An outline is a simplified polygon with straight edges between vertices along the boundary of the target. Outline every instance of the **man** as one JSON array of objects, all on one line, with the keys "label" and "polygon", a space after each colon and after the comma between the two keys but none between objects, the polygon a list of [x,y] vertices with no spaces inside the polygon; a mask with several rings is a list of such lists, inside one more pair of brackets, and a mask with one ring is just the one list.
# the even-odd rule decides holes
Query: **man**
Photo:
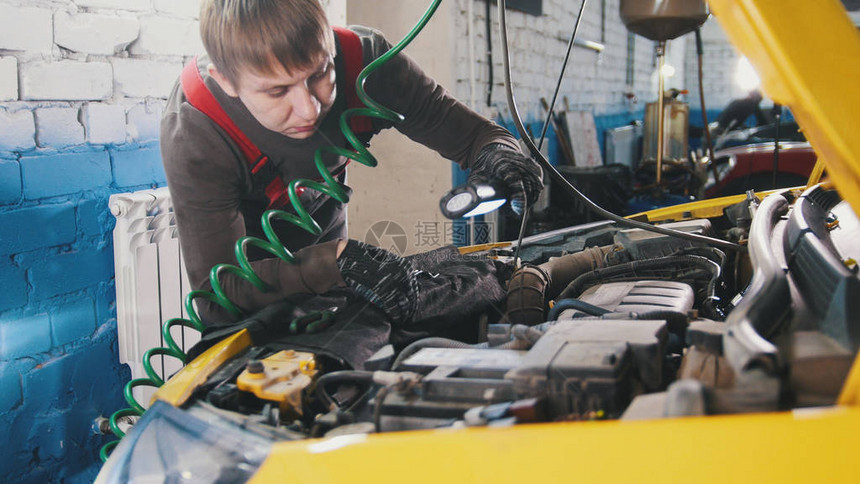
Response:
[{"label": "man", "polygon": [[713,134],[718,135],[744,125],[749,116],[756,116],[756,125],[768,124],[769,120],[761,109],[760,104],[762,100],[762,94],[757,88],[748,93],[746,97],[733,100],[729,104],[720,114],[717,119],[717,130]]},{"label": "man", "polygon": [[[248,160],[247,148],[209,115],[188,101],[188,86],[178,82],[171,95],[162,120],[161,139],[162,155],[190,281],[194,289],[209,289],[208,270],[218,263],[235,263],[234,242],[244,235],[262,236],[260,215],[284,196],[269,187],[299,178],[319,179],[312,155],[322,146],[348,146],[337,120],[347,106],[346,96],[354,87],[346,83],[345,42],[350,39],[360,42],[362,68],[388,50],[391,45],[377,32],[360,26],[335,37],[318,0],[203,0],[201,7],[201,36],[209,57],[199,57],[189,73],[199,78],[231,122],[261,154],[258,160]],[[262,251],[250,252],[253,270],[271,289],[263,293],[233,274],[222,274],[218,279],[229,299],[247,313],[296,292],[321,293],[334,287],[349,285],[398,320],[407,320],[414,307],[415,275],[407,261],[356,241],[346,241],[345,206],[336,200],[309,188],[300,195],[302,203],[322,230],[316,236],[287,223],[275,226],[278,237],[298,257],[293,265]],[[540,169],[520,152],[515,140],[507,131],[466,108],[420,70],[413,61],[401,53],[378,69],[365,83],[369,96],[406,117],[396,129],[468,169],[473,179],[498,178],[506,184],[514,199],[534,203],[541,189]],[[322,161],[343,182],[345,159],[328,153]],[[368,137],[393,124],[374,119]],[[225,319],[212,307],[203,307],[204,319]],[[266,159],[265,169],[254,173],[248,165]]]}]

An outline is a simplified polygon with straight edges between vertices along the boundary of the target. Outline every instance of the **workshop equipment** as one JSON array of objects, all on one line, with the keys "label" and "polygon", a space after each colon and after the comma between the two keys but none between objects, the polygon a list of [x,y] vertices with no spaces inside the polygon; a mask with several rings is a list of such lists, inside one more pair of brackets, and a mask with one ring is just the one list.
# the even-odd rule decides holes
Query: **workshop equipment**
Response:
[{"label": "workshop equipment", "polygon": [[622,0],[620,6],[620,16],[628,30],[656,42],[655,50],[658,61],[658,89],[657,122],[656,185],[661,185],[664,150],[664,82],[663,69],[665,65],[665,56],[666,42],[696,29],[706,21],[709,15],[708,7],[703,0]]}]

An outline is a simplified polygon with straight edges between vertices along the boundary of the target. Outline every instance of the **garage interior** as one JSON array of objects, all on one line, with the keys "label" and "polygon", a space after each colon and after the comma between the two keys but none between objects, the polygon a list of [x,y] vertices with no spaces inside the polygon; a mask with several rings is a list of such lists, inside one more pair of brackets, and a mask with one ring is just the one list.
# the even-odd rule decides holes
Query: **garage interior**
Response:
[{"label": "garage interior", "polygon": [[[142,321],[160,299],[144,300],[140,280],[132,280],[149,264],[162,285],[174,285],[177,300],[189,291],[178,263],[168,270],[136,259],[141,236],[131,235],[137,215],[167,214],[169,203],[154,197],[167,186],[159,144],[159,126],[165,105],[183,67],[204,51],[199,32],[199,0],[0,0],[0,243],[0,426],[8,435],[0,441],[0,482],[93,482],[102,468],[102,446],[117,439],[110,427],[111,414],[129,405],[122,392],[128,380],[147,376],[139,361],[144,350],[164,343],[158,330],[144,342],[123,318],[158,328],[166,316],[155,309],[154,321]],[[721,18],[698,1],[705,13],[702,23],[664,41],[646,37],[623,14],[623,0],[510,0],[506,12],[512,88],[522,122],[548,159],[568,180],[603,207],[622,216],[718,196],[742,194],[751,189],[805,185],[817,159],[790,107],[774,102],[748,59],[736,46]],[[521,217],[503,209],[474,219],[448,219],[440,212],[440,198],[467,181],[468,172],[391,128],[374,137],[368,148],[380,162],[375,168],[352,164],[349,171],[348,236],[406,257],[445,247],[500,243],[602,220],[545,173],[545,191],[521,227]],[[498,7],[494,0],[445,0],[405,52],[462,103],[520,137],[507,97]],[[332,25],[364,25],[380,30],[393,43],[407,35],[431,2],[380,0],[372,2],[320,0]],[[717,121],[733,101],[745,99],[755,90],[763,91],[756,120],[752,110],[737,124],[719,127]],[[860,44],[860,1],[826,1],[838,5]],[[753,158],[762,142],[763,172],[731,173],[745,156]],[[844,379],[854,355],[840,350],[836,372]],[[783,162],[797,165],[773,171],[774,139]],[[165,359],[160,372],[169,377],[183,366]],[[168,220],[155,238],[175,239]],[[790,16],[797,0],[780,6]],[[849,311],[842,318],[850,322],[860,318]],[[857,59],[845,60],[857,72]],[[757,128],[777,126],[776,133]],[[713,165],[722,155],[725,165]]]}]

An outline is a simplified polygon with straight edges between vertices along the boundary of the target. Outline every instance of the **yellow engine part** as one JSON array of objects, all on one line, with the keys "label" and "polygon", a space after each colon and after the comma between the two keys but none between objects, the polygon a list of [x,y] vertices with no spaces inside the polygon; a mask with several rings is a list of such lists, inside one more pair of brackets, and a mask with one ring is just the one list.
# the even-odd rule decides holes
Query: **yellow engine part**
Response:
[{"label": "yellow engine part", "polygon": [[252,343],[250,335],[247,330],[243,329],[235,334],[226,338],[210,348],[199,357],[188,364],[155,392],[150,403],[156,400],[161,400],[178,407],[184,404],[196,388],[203,384],[207,378],[226,362],[249,347]]},{"label": "yellow engine part", "polygon": [[302,415],[301,395],[303,390],[309,386],[317,372],[314,354],[289,350],[284,350],[262,360],[262,371],[252,372],[247,368],[238,376],[237,385],[240,390],[250,392],[262,399],[279,403],[281,413],[290,411]]}]

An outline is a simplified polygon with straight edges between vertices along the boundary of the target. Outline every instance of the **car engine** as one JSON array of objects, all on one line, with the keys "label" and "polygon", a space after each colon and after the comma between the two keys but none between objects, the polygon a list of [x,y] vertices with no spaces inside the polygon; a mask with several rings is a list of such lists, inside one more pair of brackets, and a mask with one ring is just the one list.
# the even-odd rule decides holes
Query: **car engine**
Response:
[{"label": "car engine", "polygon": [[[803,192],[784,190],[760,200],[752,192],[718,216],[667,223],[674,229],[740,242],[747,250],[731,253],[686,240],[602,221],[525,238],[519,256],[528,262],[508,276],[504,312],[494,306],[469,315],[459,339],[434,337],[403,340],[396,344],[372,344],[374,352],[357,365],[345,364],[329,351],[310,351],[281,337],[275,345],[255,335],[252,345],[219,367],[197,388],[183,407],[221,415],[276,440],[447,427],[502,425],[568,420],[639,419],[767,411],[835,403],[860,341],[857,237],[860,233],[856,215],[835,191],[819,186]],[[474,256],[512,263],[511,249],[493,249]],[[357,320],[366,317],[366,311],[335,314]]]}]

